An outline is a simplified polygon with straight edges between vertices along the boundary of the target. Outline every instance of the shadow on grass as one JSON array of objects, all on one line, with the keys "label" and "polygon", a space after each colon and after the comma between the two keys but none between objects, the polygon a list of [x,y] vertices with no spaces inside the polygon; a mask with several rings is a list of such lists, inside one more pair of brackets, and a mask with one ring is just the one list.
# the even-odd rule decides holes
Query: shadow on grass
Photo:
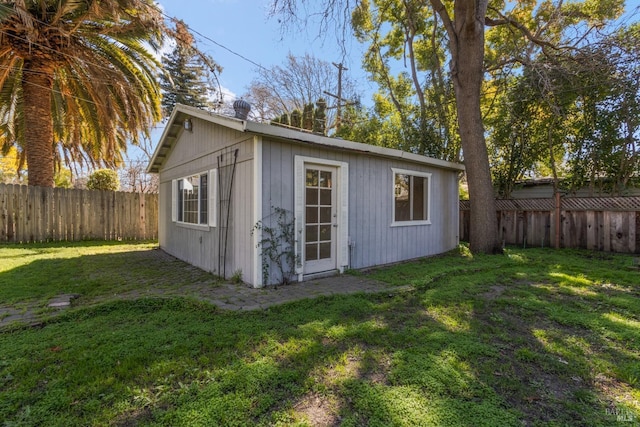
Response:
[{"label": "shadow on grass", "polygon": [[[70,313],[37,329],[3,333],[0,348],[0,417],[20,425],[156,424],[163,425],[408,425],[531,425],[536,424],[611,425],[620,414],[637,417],[638,406],[627,399],[638,395],[638,383],[633,378],[639,351],[637,316],[629,313],[637,307],[638,287],[621,276],[610,287],[600,286],[607,274],[603,268],[592,276],[574,255],[562,264],[537,252],[522,253],[515,257],[489,257],[471,261],[454,258],[465,268],[447,276],[438,264],[407,279],[424,282],[414,293],[342,296],[303,301],[252,313],[220,313],[207,305],[182,299],[119,301]],[[557,271],[588,280],[579,286],[588,286],[593,295],[579,298],[562,288],[575,286],[558,282]],[[627,377],[618,372],[623,365],[630,372]],[[435,271],[437,281],[423,277]]]},{"label": "shadow on grass", "polygon": [[175,289],[186,284],[203,283],[216,284],[219,279],[213,275],[191,266],[170,256],[158,249],[156,244],[151,243],[74,242],[65,244],[57,243],[53,245],[0,246],[0,261],[4,262],[0,270],[0,300],[5,304],[28,301],[36,301],[43,305],[48,299],[60,294],[77,294],[82,297],[79,301],[113,297],[120,294],[134,291],[142,295],[150,289]]}]

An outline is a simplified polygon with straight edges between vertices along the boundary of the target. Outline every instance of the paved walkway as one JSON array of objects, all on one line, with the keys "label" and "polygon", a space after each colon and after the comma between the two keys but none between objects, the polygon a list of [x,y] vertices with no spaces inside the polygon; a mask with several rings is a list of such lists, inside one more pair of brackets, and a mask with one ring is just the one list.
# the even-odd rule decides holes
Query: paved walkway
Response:
[{"label": "paved walkway", "polygon": [[394,287],[387,284],[359,276],[341,275],[282,286],[259,289],[251,288],[245,285],[229,284],[223,284],[219,287],[203,290],[200,294],[200,299],[207,301],[225,310],[251,310],[264,309],[272,306],[303,299],[342,294],[365,293],[397,292],[412,289],[412,286]]},{"label": "paved walkway", "polygon": [[[190,285],[175,289],[160,288],[147,290],[141,292],[135,291],[121,294],[114,297],[121,299],[133,299],[143,297],[167,297],[182,296],[193,297],[210,303],[224,310],[244,311],[265,309],[272,306],[303,299],[342,294],[367,293],[380,293],[385,292],[392,293],[401,292],[413,289],[411,285],[396,287],[361,276],[341,275],[282,286],[257,289],[251,288],[244,284],[237,284],[225,283],[215,286],[201,285]],[[23,304],[19,307],[0,305],[0,329],[12,324],[21,323],[36,325],[40,323],[44,317],[48,317],[66,309],[73,307],[73,300],[81,295],[65,294],[56,297],[48,302],[46,310],[38,309],[36,305]]]}]

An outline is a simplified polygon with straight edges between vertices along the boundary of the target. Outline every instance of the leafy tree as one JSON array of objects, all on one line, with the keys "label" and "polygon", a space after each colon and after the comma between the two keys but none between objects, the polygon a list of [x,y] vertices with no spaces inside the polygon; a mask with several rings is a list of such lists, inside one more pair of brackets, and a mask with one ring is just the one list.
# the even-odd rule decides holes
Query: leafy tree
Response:
[{"label": "leafy tree", "polygon": [[0,182],[10,184],[22,184],[23,178],[20,173],[22,160],[19,156],[16,147],[11,147],[5,152],[0,154]]},{"label": "leafy tree", "polygon": [[107,169],[99,169],[90,174],[89,178],[87,182],[87,188],[93,190],[118,191],[120,187],[120,182],[118,174],[115,170]]},{"label": "leafy tree", "polygon": [[605,187],[608,192],[619,193],[640,173],[639,143],[640,91],[640,62],[637,47],[640,43],[640,34],[635,26],[610,35],[594,37],[587,46],[553,55],[540,55],[525,66],[522,75],[512,79],[506,96],[489,122],[491,146],[496,150],[492,155],[494,179],[501,194],[506,197],[513,188],[514,183],[529,171],[540,170],[541,165],[554,174],[556,190],[560,185],[560,177],[564,176],[562,186],[570,191],[586,185]]},{"label": "leafy tree", "polygon": [[433,19],[431,8],[425,3],[417,1],[395,0],[373,0],[360,2],[351,15],[355,34],[360,41],[368,45],[363,61],[364,68],[378,85],[379,91],[374,98],[375,106],[373,112],[383,122],[387,122],[397,132],[393,139],[395,148],[449,160],[460,160],[460,146],[455,124],[455,109],[453,89],[444,69],[445,53],[441,46],[444,30],[437,20]]},{"label": "leafy tree", "polygon": [[291,125],[290,115],[286,113],[283,113],[276,121],[279,123],[283,124],[288,126]]},{"label": "leafy tree", "polygon": [[[583,86],[593,88],[593,84],[583,79],[588,74],[594,76],[602,71],[590,60],[584,62],[583,71],[575,74],[578,56],[593,56],[587,53],[603,36],[607,23],[622,12],[622,2],[585,2],[579,3],[548,2],[540,3],[517,3],[508,16],[498,11],[491,12],[499,18],[495,23],[506,22],[510,24],[494,26],[488,31],[485,61],[491,79],[485,83],[484,112],[488,132],[493,178],[500,195],[508,197],[516,181],[527,175],[553,175],[556,190],[562,175],[568,173],[569,142],[574,136],[576,115],[574,89]],[[592,72],[584,72],[594,65]]]},{"label": "leafy tree", "polygon": [[307,103],[309,104],[305,104],[302,115],[302,128],[308,130],[312,130],[313,128],[314,114],[314,104],[312,103]]},{"label": "leafy tree", "polygon": [[[557,135],[562,133],[561,125],[563,121],[561,116],[552,113],[546,108],[540,104],[540,99],[536,90],[527,75],[513,78],[509,81],[509,91],[502,94],[496,94],[494,100],[500,107],[492,114],[487,116],[486,123],[488,131],[489,151],[494,185],[500,197],[509,198],[511,193],[515,188],[516,182],[523,179],[528,175],[535,177],[538,164],[544,159],[545,165],[550,157],[550,149],[557,149],[549,145],[550,137],[552,144]],[[554,170],[557,175],[557,166]]]},{"label": "leafy tree", "polygon": [[73,188],[73,176],[71,170],[66,168],[60,168],[56,173],[54,177],[54,181],[55,187],[62,188]]},{"label": "leafy tree", "polygon": [[327,103],[324,98],[320,98],[315,104],[315,108],[313,114],[313,122],[312,129],[314,133],[319,133],[324,135],[326,132],[326,127],[327,113],[326,115]]},{"label": "leafy tree", "polygon": [[160,86],[163,92],[162,105],[164,115],[169,116],[177,103],[188,105],[207,110],[214,110],[218,105],[220,100],[216,100],[216,94],[220,97],[219,91],[215,89],[216,85],[214,81],[216,75],[223,70],[210,56],[198,51],[195,47],[193,38],[187,29],[183,21],[176,21],[175,37],[177,41],[173,50],[162,58],[162,62],[165,72],[160,75]]},{"label": "leafy tree", "polygon": [[297,128],[302,128],[302,114],[300,110],[296,109],[290,115],[291,126]]},{"label": "leafy tree", "polygon": [[[481,105],[485,71],[485,48],[490,47],[485,38],[485,27],[503,26],[513,39],[524,40],[543,50],[579,43],[593,29],[599,26],[604,18],[617,16],[621,10],[622,0],[604,1],[587,1],[583,3],[545,2],[538,5],[534,2],[499,3],[489,6],[489,0],[428,0],[432,12],[423,16],[438,19],[446,34],[446,39],[441,41],[443,46],[447,46],[446,57],[450,65],[450,77],[455,96],[457,121],[469,188],[471,210],[470,215],[470,249],[474,252],[500,252],[494,194]],[[272,13],[280,16],[284,25],[296,24],[299,7],[305,8],[305,16],[309,16],[309,8],[317,12],[326,27],[330,21],[344,22],[343,17],[352,11],[353,2],[349,0],[322,1],[314,10],[311,0],[272,0]],[[557,20],[556,15],[561,16],[564,24],[553,28],[571,29],[570,34],[578,34],[577,39],[567,40],[561,37],[561,33],[552,34],[555,38],[547,39],[546,24],[548,20]],[[428,3],[424,0],[403,0],[401,5],[408,9],[416,10]],[[355,7],[366,9],[370,7],[369,0],[358,0]],[[527,20],[530,11],[539,11],[540,20]],[[404,41],[409,40],[411,35],[404,34]],[[537,28],[542,31],[532,31],[531,28]],[[379,33],[384,25],[376,29]]]},{"label": "leafy tree", "polygon": [[367,144],[385,147],[403,149],[408,145],[403,136],[399,113],[393,111],[388,102],[384,102],[383,97],[379,94],[374,95],[375,106],[370,110],[356,106],[350,106],[345,111],[342,124],[340,130],[336,132],[335,136],[348,140],[362,142]]},{"label": "leafy tree", "polygon": [[575,130],[567,142],[569,178],[572,188],[582,187],[588,182],[592,189],[598,186],[614,193],[622,193],[627,185],[640,174],[640,24],[628,30],[624,30],[613,36],[591,45],[576,55],[568,68],[577,77],[571,88],[564,89],[574,96],[570,121],[571,127]]},{"label": "leafy tree", "polygon": [[159,10],[149,0],[112,0],[62,1],[33,0],[35,1],[0,2],[0,143],[3,147],[14,146],[26,153],[29,184],[50,187],[54,185],[54,166],[63,159],[68,162],[86,160],[93,164],[115,165],[120,162],[128,141],[137,142],[140,135],[148,132],[152,124],[160,118],[160,99],[156,79],[157,63],[149,49],[159,46],[164,26]]},{"label": "leafy tree", "polygon": [[271,124],[281,124],[285,126],[289,126],[307,130],[324,135],[326,132],[326,101],[322,98],[317,101],[315,105],[311,103],[306,104],[303,111],[295,110],[290,114],[285,113],[271,120]]}]

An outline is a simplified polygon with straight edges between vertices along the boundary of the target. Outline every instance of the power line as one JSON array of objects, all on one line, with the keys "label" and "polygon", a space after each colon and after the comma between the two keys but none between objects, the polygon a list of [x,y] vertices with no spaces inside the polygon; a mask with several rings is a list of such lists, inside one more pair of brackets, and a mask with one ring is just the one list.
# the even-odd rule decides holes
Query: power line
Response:
[{"label": "power line", "polygon": [[[183,22],[184,26],[191,32],[201,37],[217,46],[246,61],[264,70],[268,70],[267,68],[243,55],[224,45],[194,29],[190,26],[187,23]],[[147,4],[141,1],[138,1],[143,5],[147,7],[152,7],[156,10],[163,16],[167,19],[172,22],[176,22],[178,19],[166,13],[154,5]]]}]

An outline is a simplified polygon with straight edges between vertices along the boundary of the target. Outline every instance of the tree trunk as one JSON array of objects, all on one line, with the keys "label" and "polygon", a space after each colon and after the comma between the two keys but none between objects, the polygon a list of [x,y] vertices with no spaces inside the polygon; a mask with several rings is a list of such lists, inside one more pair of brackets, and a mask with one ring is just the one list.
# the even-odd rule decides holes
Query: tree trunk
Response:
[{"label": "tree trunk", "polygon": [[456,0],[454,8],[455,15],[453,25],[456,37],[450,43],[452,58],[452,75],[457,103],[458,121],[469,190],[470,204],[470,248],[473,253],[495,253],[501,251],[498,239],[498,227],[493,188],[480,106],[480,95],[484,72],[484,31],[487,0]]},{"label": "tree trunk", "polygon": [[28,185],[50,187],[54,187],[54,175],[53,128],[51,108],[51,96],[53,85],[53,69],[36,60],[24,60],[22,86],[24,109],[24,132],[28,174]]}]

